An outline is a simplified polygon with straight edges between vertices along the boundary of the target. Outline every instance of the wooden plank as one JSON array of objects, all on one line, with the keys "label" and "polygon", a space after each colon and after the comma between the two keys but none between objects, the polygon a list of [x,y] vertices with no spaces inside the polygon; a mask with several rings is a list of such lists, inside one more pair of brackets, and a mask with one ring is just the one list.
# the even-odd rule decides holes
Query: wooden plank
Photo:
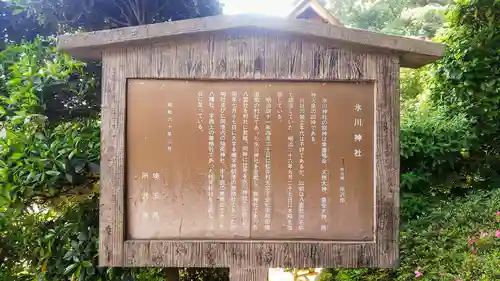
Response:
[{"label": "wooden plank", "polygon": [[[126,67],[135,67],[139,68],[138,73],[146,77],[150,77],[154,75],[156,73],[152,71],[156,69],[153,66],[152,55],[153,53],[151,44],[144,44],[135,49],[137,53],[137,65],[129,65]],[[133,77],[135,76],[129,75],[127,75],[127,79],[129,77]]]},{"label": "wooden plank", "polygon": [[139,55],[138,47],[131,47],[126,49],[126,50],[127,69],[121,70],[125,72],[125,77],[138,77],[139,73],[140,73],[138,61],[139,61],[138,55]]},{"label": "wooden plank", "polygon": [[[245,37],[237,33],[229,32],[225,38],[225,45],[221,47],[226,49],[226,53],[227,57],[224,59],[226,67],[225,72],[226,78],[232,79],[241,78],[240,73],[242,73],[241,68],[243,61],[242,51],[244,43],[242,41]],[[252,56],[253,54],[247,52],[246,53],[247,56]]]},{"label": "wooden plank", "polygon": [[428,41],[373,32],[360,29],[354,29],[340,26],[297,20],[283,19],[258,15],[222,15],[215,16],[130,27],[67,35],[58,36],[58,48],[82,58],[89,58],[93,59],[100,58],[100,50],[105,48],[135,44],[142,44],[147,41],[153,40],[158,41],[171,39],[171,36],[188,35],[193,35],[206,32],[226,31],[230,29],[256,28],[273,30],[305,37],[309,36],[343,43],[347,46],[353,46],[373,49],[379,52],[397,52],[403,55],[402,65],[406,67],[419,67],[436,60],[444,54],[444,45]]},{"label": "wooden plank", "polygon": [[[277,54],[277,50],[278,38],[276,34],[269,32],[267,36],[256,39],[256,41],[263,41],[264,47],[264,54],[263,58],[262,63],[265,67],[264,76],[270,79],[278,77],[279,73],[278,63],[278,58],[279,54]],[[258,42],[261,44],[263,42]]]},{"label": "wooden plank", "polygon": [[[119,49],[104,53],[103,86],[102,154],[101,165],[102,169],[100,221],[100,248],[99,265],[104,266],[141,266],[174,267],[196,266],[205,267],[368,267],[376,266],[393,267],[398,263],[399,161],[398,133],[399,127],[399,95],[398,90],[399,64],[398,57],[359,52],[348,48],[338,48],[325,41],[302,40],[296,47],[294,41],[278,42],[277,36],[264,33],[248,33],[243,41],[232,36],[219,35],[208,38],[196,36],[192,38],[165,44],[150,45],[139,48]],[[306,79],[327,81],[336,80],[375,81],[374,94],[376,98],[376,173],[374,198],[377,214],[373,228],[377,242],[343,243],[336,241],[281,242],[277,241],[213,241],[209,242],[160,240],[152,242],[146,241],[124,241],[126,234],[124,227],[124,159],[126,96],[126,78],[147,78],[216,79],[225,78],[265,80],[275,79],[279,72],[282,79],[301,80]],[[194,67],[184,64],[190,58],[196,62]],[[296,66],[296,58],[300,58],[300,67]],[[278,45],[285,45],[285,53]]]},{"label": "wooden plank", "polygon": [[124,208],[124,173],[125,157],[124,144],[125,122],[126,98],[126,80],[124,69],[127,68],[127,58],[126,51],[112,51],[114,52],[104,54],[102,104],[101,145],[101,162],[100,211],[100,230],[99,237],[100,245],[99,266],[123,266]]},{"label": "wooden plank", "polygon": [[155,52],[151,45],[140,46],[127,48],[126,53],[126,59],[127,61],[126,68],[122,70],[125,74],[125,77],[141,77],[139,76],[147,77],[151,77],[157,74],[154,70],[161,68],[161,65],[157,63],[153,63],[152,57]]},{"label": "wooden plank", "polygon": [[128,64],[132,65],[145,59],[150,67],[137,68],[133,67],[126,68],[127,77],[158,78],[233,79],[260,79],[325,80],[374,80],[378,77],[376,73],[376,63],[373,58],[377,55],[362,53],[352,49],[341,48],[336,44],[332,44],[326,41],[298,40],[288,36],[279,36],[274,33],[249,33],[245,36],[236,36],[232,33],[214,36],[199,36],[174,42],[162,44],[156,44],[152,47],[138,48],[129,48]]},{"label": "wooden plank", "polygon": [[229,280],[232,281],[267,281],[268,279],[269,268],[240,268],[236,267],[238,268],[230,268],[230,276]]},{"label": "wooden plank", "polygon": [[149,266],[150,261],[152,261],[150,252],[150,244],[149,242],[139,241],[135,241],[137,242],[133,242],[134,246],[129,248],[126,248],[125,252],[125,256],[126,264],[134,264],[139,267]]},{"label": "wooden plank", "polygon": [[210,72],[211,60],[211,50],[212,44],[210,36],[202,36],[204,37],[199,37],[194,40],[185,38],[177,42],[176,62],[177,62],[175,69],[174,77],[178,76],[183,77],[196,78],[194,77],[200,78],[207,77]]},{"label": "wooden plank", "polygon": [[189,40],[185,38],[180,38],[176,42],[176,51],[175,55],[176,59],[175,61],[176,63],[173,67],[172,73],[172,77],[176,78],[179,77],[192,78],[189,74],[192,65],[192,61],[189,58],[190,53],[192,46],[197,40]]},{"label": "wooden plank", "polygon": [[227,62],[226,60],[228,56],[228,51],[226,47],[226,37],[221,34],[212,36],[212,48],[211,78],[219,78],[223,79],[226,78],[227,72]]},{"label": "wooden plank", "polygon": [[266,64],[266,38],[270,37],[266,33],[262,32],[257,34],[254,33],[251,38],[253,43],[254,53],[255,54],[254,59],[254,65],[253,69],[254,71],[253,77],[256,78],[265,77],[269,77],[270,73],[268,72],[268,68]]},{"label": "wooden plank", "polygon": [[306,40],[302,40],[301,53],[301,75],[302,79],[310,79],[314,77],[315,77],[314,71],[316,62],[315,63],[316,57],[316,44],[314,41]]},{"label": "wooden plank", "polygon": [[[153,45],[151,50],[152,54],[152,60],[154,64],[152,70],[152,77],[176,77],[174,71],[177,59],[176,54],[177,42],[164,42],[166,43]],[[129,77],[138,77],[130,75]]]},{"label": "wooden plank", "polygon": [[399,157],[395,157],[399,154],[399,109],[400,109],[398,88],[399,82],[399,63],[396,57],[378,56],[376,70],[376,99],[377,103],[376,108],[376,174],[377,200],[376,204],[377,208],[377,230],[376,234],[377,240],[377,253],[379,266],[388,268],[397,266],[399,258],[399,249],[398,245],[399,239]]},{"label": "wooden plank", "polygon": [[372,243],[365,243],[355,244],[332,242],[267,242],[249,241],[241,242],[199,241],[179,241],[157,240],[151,242],[140,240],[130,240],[125,242],[126,261],[124,267],[140,267],[144,266],[153,267],[215,267],[220,268],[224,267],[237,268],[267,268],[290,267],[303,268],[307,267],[346,268],[372,267],[377,266],[376,245]]},{"label": "wooden plank", "polygon": [[248,79],[254,77],[256,73],[255,68],[256,64],[254,63],[257,58],[257,53],[255,49],[255,44],[253,36],[253,33],[247,34],[241,34],[244,36],[239,37],[239,41],[238,56],[237,62],[238,61],[239,74],[238,79]]}]

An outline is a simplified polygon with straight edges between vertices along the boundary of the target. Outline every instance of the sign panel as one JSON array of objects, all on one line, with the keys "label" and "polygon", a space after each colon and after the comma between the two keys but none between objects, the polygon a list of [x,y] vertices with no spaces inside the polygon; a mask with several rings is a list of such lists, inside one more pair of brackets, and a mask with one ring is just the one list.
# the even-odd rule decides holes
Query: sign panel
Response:
[{"label": "sign panel", "polygon": [[375,192],[374,91],[374,83],[334,82],[241,81],[196,81],[128,79],[126,133],[126,222],[128,239],[205,240],[276,240],[374,241]]}]

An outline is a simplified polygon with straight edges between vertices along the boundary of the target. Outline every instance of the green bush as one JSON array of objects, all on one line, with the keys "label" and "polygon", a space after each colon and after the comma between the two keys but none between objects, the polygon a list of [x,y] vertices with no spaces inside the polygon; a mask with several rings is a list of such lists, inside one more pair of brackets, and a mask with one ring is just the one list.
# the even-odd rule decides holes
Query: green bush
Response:
[{"label": "green bush", "polygon": [[[99,120],[87,119],[71,122],[56,117],[48,118],[57,112],[74,108],[73,99],[62,99],[57,97],[70,96],[77,90],[83,95],[92,92],[92,82],[85,82],[84,65],[66,55],[56,52],[50,41],[37,40],[31,44],[13,45],[0,53],[0,84],[4,86],[0,90],[0,115],[1,119],[0,140],[0,183],[3,199],[18,203],[30,203],[36,199],[39,203],[65,192],[75,192],[74,187],[84,185],[95,180],[95,177],[87,177],[88,171],[93,169],[95,175],[100,152],[99,131]],[[54,99],[61,103],[54,107]],[[87,108],[90,112],[93,108]]]},{"label": "green bush", "polygon": [[[500,222],[494,213],[500,210],[500,192],[494,180],[500,169],[500,114],[499,26],[500,12],[499,2],[491,0],[460,0],[449,17],[450,27],[444,37],[449,47],[443,60],[428,69],[403,72],[402,93],[404,104],[401,120],[401,177],[402,199],[401,268],[397,270],[364,269],[352,270],[326,270],[322,275],[323,280],[412,280],[418,270],[421,280],[500,280],[500,241],[493,236]],[[157,269],[97,269],[98,190],[100,149],[98,116],[100,99],[99,70],[96,64],[84,64],[54,50],[52,40],[37,39],[32,42],[9,46],[0,53],[0,280],[102,280],[164,280],[164,271]],[[225,271],[195,269],[184,271],[180,278],[187,280],[216,280],[228,278]],[[496,189],[488,191],[476,190],[478,181]],[[422,97],[429,93],[432,103],[426,103]],[[449,197],[448,202],[438,202],[444,197]]]},{"label": "green bush", "polygon": [[92,63],[87,64],[74,60],[68,55],[56,51],[53,38],[37,38],[31,42],[16,45],[12,44],[0,53],[0,102],[2,106],[0,113],[3,117],[19,115],[21,112],[45,115],[52,124],[60,120],[74,120],[78,118],[87,118],[97,116],[100,110],[100,64]]},{"label": "green bush", "polygon": [[[365,281],[412,280],[438,281],[461,280],[489,281],[500,280],[500,238],[495,237],[500,229],[500,215],[496,215],[500,208],[500,188],[492,191],[477,191],[466,197],[445,201],[433,206],[429,213],[416,219],[403,223],[400,235],[400,251],[401,263],[400,268],[393,270],[372,269],[340,270],[326,269],[320,276],[321,281],[361,280]],[[415,278],[417,272],[423,275],[419,278]]]},{"label": "green bush", "polygon": [[468,174],[475,175],[472,179],[477,184],[481,183],[489,187],[498,186],[500,174],[500,54],[500,0],[459,0],[452,6],[447,18],[447,28],[440,38],[447,46],[445,56],[431,68],[430,90],[433,103],[444,106],[448,111],[448,115],[465,114],[468,119],[474,119],[473,132],[477,137],[470,150],[470,157],[467,163]]},{"label": "green bush", "polygon": [[[63,54],[56,52],[51,40],[37,40],[31,43],[10,46],[0,53],[0,227],[0,268],[1,280],[115,280],[131,277],[134,271],[96,269],[98,216],[96,187],[98,182],[100,146],[99,134],[100,122],[92,116],[93,107],[83,101],[99,92],[95,90],[93,79],[85,73],[85,65]],[[62,112],[67,112],[70,116],[75,108],[85,109],[87,117],[69,121]]]},{"label": "green bush", "polygon": [[428,109],[409,109],[401,116],[400,149],[401,157],[400,161],[401,177],[401,187],[402,191],[436,196],[437,195],[449,194],[464,186],[466,179],[463,173],[463,160],[472,143],[475,139],[475,135],[470,132],[472,120],[466,118],[465,114],[459,114],[449,117],[446,113],[446,109],[437,107]]},{"label": "green bush", "polygon": [[[0,281],[29,281],[76,280],[80,281],[133,280],[164,281],[165,273],[160,269],[110,269],[97,267],[98,232],[98,196],[100,145],[100,122],[97,115],[98,107],[94,102],[99,100],[96,78],[88,73],[88,66],[56,51],[51,40],[38,39],[33,42],[10,46],[0,53]],[[182,280],[227,280],[227,271],[219,269],[192,269],[181,272]]]}]

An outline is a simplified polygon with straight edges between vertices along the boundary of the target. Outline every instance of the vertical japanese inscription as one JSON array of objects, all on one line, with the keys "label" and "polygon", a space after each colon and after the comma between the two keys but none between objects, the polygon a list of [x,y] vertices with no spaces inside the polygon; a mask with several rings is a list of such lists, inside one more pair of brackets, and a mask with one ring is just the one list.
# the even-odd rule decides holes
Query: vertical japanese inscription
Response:
[{"label": "vertical japanese inscription", "polygon": [[282,104],[282,100],[283,94],[282,92],[278,92],[277,95],[277,102],[276,115],[279,122],[282,122],[283,117],[282,116],[283,111]]},{"label": "vertical japanese inscription", "polygon": [[[148,189],[143,189],[145,190],[142,190],[141,196],[143,203],[144,203],[148,204],[149,196],[149,194]],[[141,175],[141,180],[146,181],[146,182],[149,181],[149,173],[145,172],[142,172]],[[147,220],[149,219],[149,213],[145,211],[142,214],[142,219]],[[149,186],[149,185],[150,184],[146,185]]]},{"label": "vertical japanese inscription", "polygon": [[299,206],[298,210],[299,222],[298,229],[299,231],[304,230],[305,208],[305,161],[304,157],[305,149],[305,102],[302,97],[299,102],[299,163],[299,182],[298,186],[299,198]]},{"label": "vertical japanese inscription", "polygon": [[327,98],[322,98],[321,131],[321,151],[322,163],[324,168],[321,172],[321,187],[322,195],[320,203],[321,203],[321,219],[322,223],[320,227],[321,231],[328,231],[328,188],[329,184],[328,155],[328,109]]},{"label": "vertical japanese inscription", "polygon": [[[208,139],[208,186],[207,190],[208,200],[208,215],[209,219],[213,219],[214,211],[214,204],[213,197],[214,193],[215,173],[214,169],[215,169],[214,157],[215,143],[215,96],[213,92],[210,91],[208,101],[209,99],[209,108],[208,133],[209,134]],[[213,220],[211,225],[213,228]]]},{"label": "vertical japanese inscription", "polygon": [[168,144],[167,151],[170,152],[172,151],[172,130],[171,132],[173,125],[173,104],[172,102],[168,102],[167,107],[168,105],[167,113],[168,115],[167,119],[168,125],[167,138]]},{"label": "vertical japanese inscription", "polygon": [[248,174],[249,170],[249,163],[248,159],[249,153],[249,100],[248,93],[244,91],[243,98],[243,117],[242,148],[242,187],[241,185],[242,193],[241,191],[243,207],[242,208],[242,223],[244,227],[249,226],[248,215],[249,209],[248,205],[249,197],[249,178]]},{"label": "vertical japanese inscription", "polygon": [[[363,121],[361,117],[356,116],[354,119],[354,127],[362,127],[363,125]],[[354,151],[354,155],[357,159],[358,158],[362,157],[362,151],[360,148],[356,148]],[[354,110],[356,113],[360,113],[362,110],[362,105],[358,103],[354,106]],[[362,138],[362,135],[358,133],[354,135],[354,141],[357,142],[361,142]]]},{"label": "vertical japanese inscription", "polygon": [[271,182],[271,137],[272,131],[271,127],[272,109],[272,99],[269,95],[267,98],[266,96],[265,121],[265,191],[264,208],[265,206],[264,229],[270,231],[271,229],[271,215],[272,211],[271,192],[272,185]]},{"label": "vertical japanese inscription", "polygon": [[237,215],[236,211],[237,193],[237,141],[236,131],[237,127],[236,117],[237,111],[237,92],[233,91],[231,98],[231,141],[231,228],[235,228],[237,225]]},{"label": "vertical japanese inscription", "polygon": [[340,198],[340,203],[343,204],[346,202],[345,187],[345,172],[344,159],[342,159],[342,165],[340,169],[340,186],[339,190]]},{"label": "vertical japanese inscription", "polygon": [[[152,214],[152,220],[155,221],[159,221],[160,219],[159,213],[156,209]],[[159,181],[161,180],[161,176],[159,172],[153,172],[152,177],[154,181]],[[159,198],[159,194],[158,192],[154,192],[152,193],[153,197],[153,200],[158,200]]]},{"label": "vertical japanese inscription", "polygon": [[288,175],[287,184],[287,230],[292,232],[293,228],[293,155],[294,147],[293,124],[293,115],[294,101],[293,94],[289,92],[288,101],[288,128],[287,149],[288,147],[287,156],[287,166],[288,170],[287,175]]},{"label": "vertical japanese inscription", "polygon": [[[156,102],[142,100],[145,94],[135,96],[135,104],[142,102],[141,114],[134,117],[134,127],[128,137],[135,145],[128,144],[128,150],[134,152],[134,159],[140,159],[140,165],[133,160],[127,160],[135,173],[133,178],[127,180],[138,188],[126,187],[133,196],[128,202],[134,238],[145,239],[153,236],[159,239],[177,239],[182,226],[182,236],[191,239],[294,239],[366,239],[373,228],[366,225],[373,222],[373,147],[373,113],[372,98],[369,94],[374,88],[367,85],[362,95],[342,83],[290,83],[278,82],[272,85],[259,82],[232,82],[224,85],[219,82],[202,82],[184,83],[173,82],[176,86],[175,93],[189,93],[189,95],[166,95],[164,91],[155,94]],[[142,116],[147,116],[147,122],[155,121],[154,114],[162,113],[163,127],[156,130],[145,128]],[[155,221],[170,222],[176,230],[167,230]],[[182,112],[182,118],[172,118],[173,110]],[[171,137],[177,149],[166,149]],[[141,179],[149,179],[150,187],[140,184]],[[144,89],[151,82],[135,85]],[[150,89],[142,92],[149,94],[155,92]]]},{"label": "vertical japanese inscription", "polygon": [[226,190],[225,167],[226,145],[226,120],[225,116],[226,108],[226,92],[221,92],[220,95],[220,164],[221,164],[219,172],[219,205],[219,225],[221,229],[225,227],[224,223],[225,221],[225,194]]},{"label": "vertical japanese inscription", "polygon": [[204,106],[203,101],[203,93],[201,90],[197,95],[197,117],[198,115],[197,122],[197,127],[200,132],[204,131],[203,130],[203,124],[204,118],[203,120],[204,114],[204,109],[203,111]]},{"label": "vertical japanese inscription", "polygon": [[258,230],[259,222],[259,196],[260,166],[260,103],[260,93],[255,91],[253,100],[254,112],[254,147],[253,160],[254,164],[253,169],[253,201],[252,205],[253,213],[253,230]]},{"label": "vertical japanese inscription", "polygon": [[316,114],[317,107],[316,102],[316,93],[312,92],[314,93],[311,93],[311,107],[310,118],[311,136],[311,140],[314,145],[316,142],[316,135],[317,137],[316,130],[317,125]]}]

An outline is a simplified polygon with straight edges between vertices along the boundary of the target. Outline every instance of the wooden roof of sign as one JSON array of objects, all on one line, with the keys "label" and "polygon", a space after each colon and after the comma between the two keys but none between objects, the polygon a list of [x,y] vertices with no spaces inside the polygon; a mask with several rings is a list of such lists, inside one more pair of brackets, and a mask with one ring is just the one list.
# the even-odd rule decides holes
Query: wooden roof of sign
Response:
[{"label": "wooden roof of sign", "polygon": [[402,67],[417,68],[439,59],[444,54],[444,45],[428,41],[390,35],[364,30],[297,19],[288,19],[259,15],[219,15],[215,16],[137,26],[83,33],[62,35],[58,37],[58,48],[71,54],[80,59],[101,59],[102,50],[122,46],[134,46],[156,42],[173,40],[175,36],[222,32],[230,30],[246,30],[251,29],[256,30],[275,31],[297,36],[333,41],[356,48],[382,53],[391,53],[399,55]]},{"label": "wooden roof of sign", "polygon": [[300,0],[295,6],[293,10],[289,13],[288,18],[291,19],[302,19],[317,20],[334,25],[343,26],[343,24],[327,10],[316,0]]}]

